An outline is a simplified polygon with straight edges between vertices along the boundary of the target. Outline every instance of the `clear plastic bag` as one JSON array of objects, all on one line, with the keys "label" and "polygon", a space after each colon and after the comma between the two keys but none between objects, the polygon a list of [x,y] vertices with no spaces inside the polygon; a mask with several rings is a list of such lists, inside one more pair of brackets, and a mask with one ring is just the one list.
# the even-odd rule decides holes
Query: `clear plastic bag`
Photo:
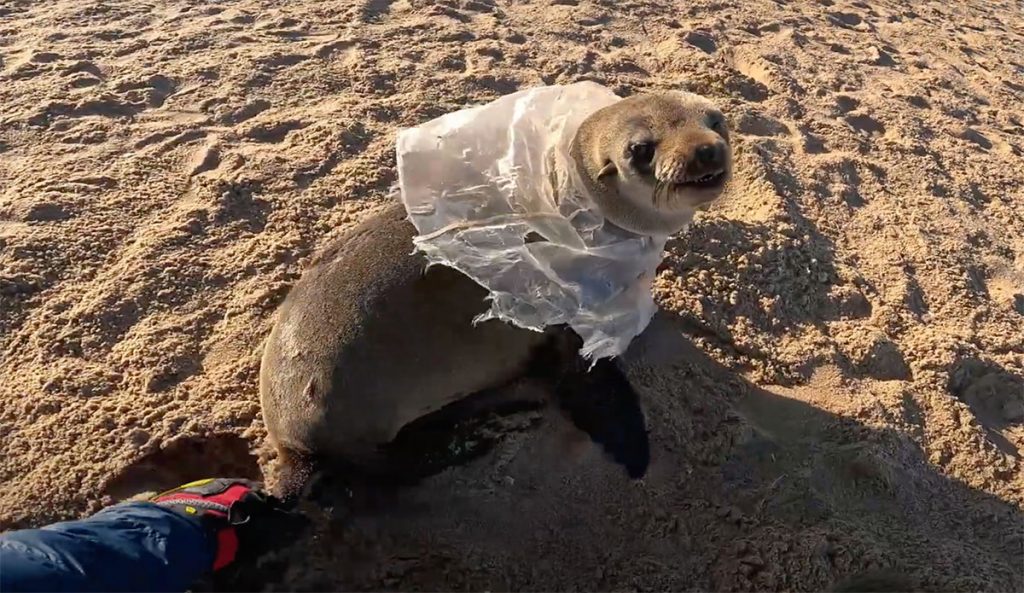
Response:
[{"label": "clear plastic bag", "polygon": [[397,144],[398,192],[419,234],[413,241],[431,263],[455,267],[489,290],[490,307],[476,321],[497,318],[539,332],[549,325],[568,324],[585,340],[580,354],[593,360],[620,355],[649,322],[656,309],[649,289],[667,237],[644,237],[607,225],[585,190],[568,153],[575,131],[588,115],[621,99],[599,84],[587,82],[534,88],[507,95],[491,103],[454,112],[399,133]]}]

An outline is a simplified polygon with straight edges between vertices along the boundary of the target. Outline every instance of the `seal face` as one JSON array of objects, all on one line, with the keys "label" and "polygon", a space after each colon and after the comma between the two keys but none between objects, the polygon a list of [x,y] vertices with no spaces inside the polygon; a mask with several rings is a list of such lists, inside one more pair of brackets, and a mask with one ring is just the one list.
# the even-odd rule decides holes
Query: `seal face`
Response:
[{"label": "seal face", "polygon": [[695,210],[720,196],[731,175],[732,162],[728,128],[725,116],[710,100],[692,93],[675,91],[634,96],[597,111],[586,120],[577,133],[571,150],[582,177],[595,202],[607,219],[623,229],[642,235],[668,235],[682,230],[691,220]]}]

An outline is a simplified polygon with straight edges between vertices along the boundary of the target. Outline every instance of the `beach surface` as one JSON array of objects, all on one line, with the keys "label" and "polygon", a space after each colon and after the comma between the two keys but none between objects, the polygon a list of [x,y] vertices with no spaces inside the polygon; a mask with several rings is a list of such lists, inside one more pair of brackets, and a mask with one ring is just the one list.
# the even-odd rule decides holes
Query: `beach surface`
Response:
[{"label": "beach surface", "polygon": [[386,205],[395,176],[394,147],[397,130],[531,86],[596,80],[623,96],[654,89],[691,89],[719,102],[732,123],[736,172],[726,195],[672,241],[654,288],[661,312],[623,360],[651,419],[652,469],[638,484],[550,413],[530,412],[499,419],[494,449],[466,464],[450,468],[373,511],[328,514],[310,535],[287,546],[253,585],[270,590],[819,590],[843,586],[952,591],[1024,590],[1024,13],[1017,2],[546,0],[189,1],[5,0],[0,4],[0,530],[86,515],[137,492],[213,475],[272,476],[276,460],[266,444],[256,388],[261,349],[278,305],[317,250]]}]

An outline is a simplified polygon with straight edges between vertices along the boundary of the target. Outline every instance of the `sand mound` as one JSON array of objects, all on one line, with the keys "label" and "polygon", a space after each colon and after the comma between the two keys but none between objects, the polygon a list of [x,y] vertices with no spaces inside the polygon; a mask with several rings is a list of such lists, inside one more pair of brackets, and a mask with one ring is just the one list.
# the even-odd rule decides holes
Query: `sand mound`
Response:
[{"label": "sand mound", "polygon": [[259,350],[276,306],[316,248],[380,207],[394,178],[393,145],[396,129],[530,85],[593,79],[624,95],[645,89],[690,88],[724,103],[736,133],[737,175],[728,197],[673,242],[655,291],[664,311],[630,355],[630,371],[650,410],[655,461],[646,483],[632,484],[591,449],[571,456],[555,422],[508,434],[489,455],[430,479],[384,512],[329,526],[288,553],[270,588],[817,590],[859,575],[901,588],[1019,590],[1024,586],[1024,378],[1024,19],[1019,2],[802,2],[401,0],[262,2],[6,0],[0,9],[0,528],[33,525],[90,512],[138,488],[224,472],[255,475],[273,465],[262,444],[256,384]]}]

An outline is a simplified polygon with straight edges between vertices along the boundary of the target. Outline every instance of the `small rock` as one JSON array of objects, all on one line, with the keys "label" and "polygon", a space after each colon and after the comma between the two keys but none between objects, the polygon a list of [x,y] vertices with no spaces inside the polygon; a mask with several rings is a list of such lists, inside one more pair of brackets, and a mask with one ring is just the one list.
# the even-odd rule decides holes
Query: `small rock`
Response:
[{"label": "small rock", "polygon": [[147,443],[150,439],[150,435],[146,430],[137,429],[132,431],[129,435],[129,439],[133,445],[137,446],[141,446]]},{"label": "small rock", "polygon": [[895,65],[895,61],[889,53],[877,47],[869,47],[866,53],[866,58],[867,62],[879,66],[890,67]]}]

